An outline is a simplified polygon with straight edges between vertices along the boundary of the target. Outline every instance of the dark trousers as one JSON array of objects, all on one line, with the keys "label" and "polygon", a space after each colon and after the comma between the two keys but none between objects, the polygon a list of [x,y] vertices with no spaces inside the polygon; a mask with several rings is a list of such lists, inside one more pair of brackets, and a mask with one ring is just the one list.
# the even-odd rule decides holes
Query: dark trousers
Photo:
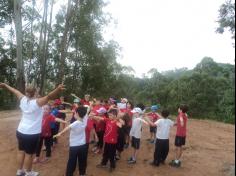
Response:
[{"label": "dark trousers", "polygon": [[102,163],[100,164],[105,165],[106,165],[109,159],[110,163],[110,168],[115,168],[116,164],[115,166],[116,159],[115,161],[116,151],[116,144],[113,144],[105,143],[104,151],[103,156]]},{"label": "dark trousers", "polygon": [[51,145],[52,137],[40,137],[40,139],[37,145],[36,152],[36,157],[39,157],[40,155],[43,143],[43,141],[46,148],[46,157],[51,157]]},{"label": "dark trousers", "polygon": [[157,137],[155,146],[154,159],[154,163],[155,165],[159,165],[160,163],[165,161],[167,157],[169,150],[169,139],[158,139]]},{"label": "dark trousers", "polygon": [[69,152],[69,157],[67,165],[66,174],[66,176],[73,176],[73,174],[76,168],[77,161],[78,159],[79,173],[81,175],[85,175],[86,173],[87,163],[88,145],[87,144],[80,146],[70,147]]},{"label": "dark trousers", "polygon": [[101,149],[103,148],[103,146],[104,140],[103,142],[104,135],[104,131],[98,131],[97,133],[96,131],[98,138],[97,147]]},{"label": "dark trousers", "polygon": [[[55,129],[54,127],[53,133],[54,133],[56,134],[52,134],[54,135],[58,134],[60,127],[60,123],[59,122],[55,122]],[[53,141],[56,145],[58,141],[57,138],[53,138]]]}]

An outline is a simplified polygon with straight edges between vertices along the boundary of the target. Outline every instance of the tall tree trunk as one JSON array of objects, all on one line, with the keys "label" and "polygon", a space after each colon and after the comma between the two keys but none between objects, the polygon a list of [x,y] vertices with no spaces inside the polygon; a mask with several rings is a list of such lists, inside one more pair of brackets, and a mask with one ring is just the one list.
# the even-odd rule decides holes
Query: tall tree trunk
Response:
[{"label": "tall tree trunk", "polygon": [[17,83],[16,85],[19,91],[24,92],[25,88],[24,70],[24,65],[22,55],[22,37],[23,39],[22,30],[22,25],[21,12],[21,8],[22,4],[21,0],[14,0],[14,19],[16,35],[17,53],[17,68],[16,79]]},{"label": "tall tree trunk", "polygon": [[29,66],[28,70],[27,77],[30,83],[32,83],[33,79],[31,73],[32,65],[32,61],[34,57],[33,51],[34,49],[34,41],[33,26],[34,21],[35,5],[36,4],[35,0],[32,0],[32,4],[33,12],[31,18],[31,48],[29,58]]},{"label": "tall tree trunk", "polygon": [[74,8],[73,7],[71,1],[72,0],[68,0],[67,15],[66,14],[65,30],[64,30],[62,39],[61,43],[60,52],[61,52],[60,59],[60,63],[59,70],[60,70],[58,74],[58,83],[63,82],[65,77],[65,69],[64,71],[65,63],[65,59],[67,55],[68,44],[69,34],[69,33],[73,19],[72,18],[74,13],[78,6],[79,0],[76,0]]},{"label": "tall tree trunk", "polygon": [[[42,53],[40,53],[41,67],[41,76],[40,81],[41,79],[40,84],[40,92],[39,92],[41,96],[44,93],[45,85],[46,66],[47,56],[46,56],[47,54],[48,36],[47,34],[49,33],[48,30],[47,18],[48,12],[48,0],[45,0],[44,9],[45,7],[44,12],[45,10],[44,16],[45,16],[43,25],[44,29],[43,34],[43,40]],[[52,12],[50,15],[50,21],[52,17]]]}]

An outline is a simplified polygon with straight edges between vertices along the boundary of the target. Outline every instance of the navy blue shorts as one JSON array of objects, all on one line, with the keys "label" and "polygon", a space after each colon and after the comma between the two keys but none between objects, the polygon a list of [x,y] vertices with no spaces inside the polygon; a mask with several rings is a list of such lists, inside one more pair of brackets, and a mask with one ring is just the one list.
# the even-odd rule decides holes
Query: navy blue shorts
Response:
[{"label": "navy blue shorts", "polygon": [[138,138],[136,138],[132,136],[132,142],[131,140],[132,146],[134,149],[139,149],[140,147],[140,139]]},{"label": "navy blue shorts", "polygon": [[38,143],[40,139],[40,134],[35,134],[31,135],[23,134],[17,131],[16,130],[16,135],[18,142],[18,148],[20,151],[24,151],[26,154],[30,154],[31,155],[36,153],[36,148]]},{"label": "navy blue shorts", "polygon": [[175,146],[180,147],[183,145],[185,145],[186,137],[176,136],[175,139]]}]

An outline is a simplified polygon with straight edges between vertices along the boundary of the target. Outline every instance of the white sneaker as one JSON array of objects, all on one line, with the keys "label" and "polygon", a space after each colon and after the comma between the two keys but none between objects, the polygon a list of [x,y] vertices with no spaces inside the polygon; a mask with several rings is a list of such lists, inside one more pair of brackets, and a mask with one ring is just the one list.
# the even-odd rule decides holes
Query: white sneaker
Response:
[{"label": "white sneaker", "polygon": [[17,170],[16,175],[17,176],[25,176],[25,171],[23,170]]},{"label": "white sneaker", "polygon": [[31,172],[27,172],[26,171],[25,176],[39,176],[39,173],[34,171],[29,171]]}]

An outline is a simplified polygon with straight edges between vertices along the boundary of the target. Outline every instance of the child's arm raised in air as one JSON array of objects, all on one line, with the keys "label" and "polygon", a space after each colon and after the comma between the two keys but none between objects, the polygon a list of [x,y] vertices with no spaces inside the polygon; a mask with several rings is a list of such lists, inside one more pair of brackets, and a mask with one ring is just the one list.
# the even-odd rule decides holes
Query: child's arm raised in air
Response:
[{"label": "child's arm raised in air", "polygon": [[71,93],[71,97],[72,95],[74,98],[81,99],[73,93]]},{"label": "child's arm raised in air", "polygon": [[12,93],[20,100],[24,95],[25,94],[23,94],[18,90],[10,86],[5,83],[1,83],[0,81],[0,88],[4,88],[11,92]]},{"label": "child's arm raised in air", "polygon": [[62,131],[57,134],[52,137],[54,138],[59,137],[63,134],[69,130],[70,130],[70,126],[67,126],[67,127],[62,130]]}]

